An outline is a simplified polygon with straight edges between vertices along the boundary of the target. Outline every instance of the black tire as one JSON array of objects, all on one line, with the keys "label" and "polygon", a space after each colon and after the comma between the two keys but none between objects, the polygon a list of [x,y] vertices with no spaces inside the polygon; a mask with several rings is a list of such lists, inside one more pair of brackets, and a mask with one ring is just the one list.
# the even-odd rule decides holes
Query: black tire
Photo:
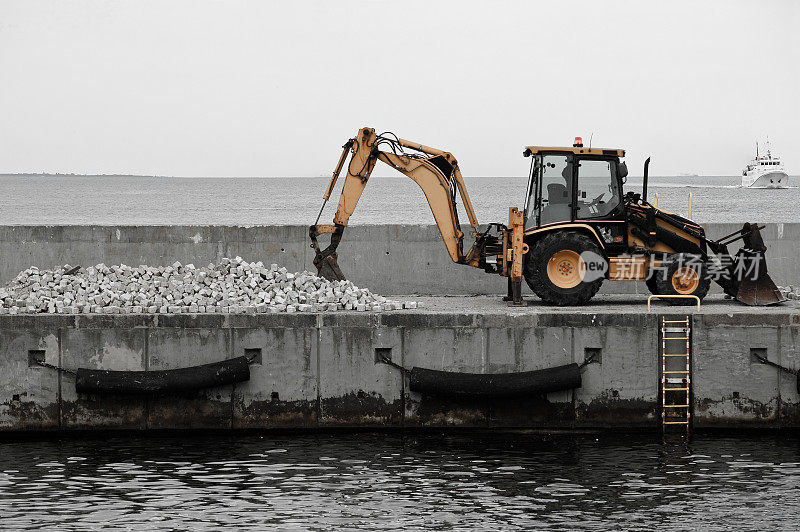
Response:
[{"label": "black tire", "polygon": [[657,285],[656,278],[657,273],[655,273],[649,277],[644,281],[647,287],[651,294],[658,295],[659,293]]},{"label": "black tire", "polygon": [[[711,280],[708,274],[707,266],[700,256],[689,254],[670,254],[665,258],[659,271],[655,272],[653,277],[660,295],[695,295],[701,300],[706,296],[711,284]],[[672,279],[684,268],[690,268],[696,272],[698,278],[696,288],[691,291],[678,291],[673,285]],[[672,305],[695,305],[694,299],[684,298],[671,298],[666,301]]]},{"label": "black tire", "polygon": [[571,231],[560,231],[546,234],[534,245],[532,250],[528,255],[525,271],[525,280],[533,292],[546,303],[559,306],[574,306],[586,304],[598,292],[604,277],[588,282],[581,280],[577,285],[566,288],[560,287],[553,283],[549,277],[547,270],[548,263],[555,254],[562,251],[571,251],[580,254],[589,251],[603,258],[602,252],[594,240],[583,234]]}]

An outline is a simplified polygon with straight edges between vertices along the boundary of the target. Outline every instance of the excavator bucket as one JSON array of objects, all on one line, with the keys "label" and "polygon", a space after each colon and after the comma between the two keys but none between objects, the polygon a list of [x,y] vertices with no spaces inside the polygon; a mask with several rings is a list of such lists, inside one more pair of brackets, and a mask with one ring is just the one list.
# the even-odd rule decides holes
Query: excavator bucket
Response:
[{"label": "excavator bucket", "polygon": [[345,280],[345,277],[338,265],[338,254],[334,252],[327,255],[325,255],[318,253],[313,262],[317,268],[319,276],[331,281]]},{"label": "excavator bucket", "polygon": [[732,271],[737,281],[735,288],[735,298],[746,305],[757,306],[765,306],[784,302],[786,299],[768,274],[765,256],[766,247],[761,236],[759,225],[746,223],[742,229],[741,233],[744,245],[733,258],[733,266]]},{"label": "excavator bucket", "polygon": [[[311,247],[315,252],[315,257],[312,262],[317,268],[319,276],[331,281],[345,280],[345,277],[338,265],[338,256],[336,250],[340,242],[344,228],[343,226],[321,226],[313,225],[309,227],[309,234],[311,241]],[[321,250],[317,238],[321,232],[331,233],[331,241],[329,246]]]}]

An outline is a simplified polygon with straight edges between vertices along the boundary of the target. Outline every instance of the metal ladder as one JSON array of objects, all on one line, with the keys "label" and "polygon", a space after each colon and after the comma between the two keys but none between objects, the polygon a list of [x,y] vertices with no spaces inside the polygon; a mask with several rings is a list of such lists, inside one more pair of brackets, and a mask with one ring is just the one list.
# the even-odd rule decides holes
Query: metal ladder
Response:
[{"label": "metal ladder", "polygon": [[684,426],[687,434],[690,430],[691,405],[690,400],[691,376],[690,345],[691,323],[687,315],[683,320],[668,319],[662,316],[661,333],[661,347],[662,369],[661,384],[662,428],[665,432],[670,425]]}]

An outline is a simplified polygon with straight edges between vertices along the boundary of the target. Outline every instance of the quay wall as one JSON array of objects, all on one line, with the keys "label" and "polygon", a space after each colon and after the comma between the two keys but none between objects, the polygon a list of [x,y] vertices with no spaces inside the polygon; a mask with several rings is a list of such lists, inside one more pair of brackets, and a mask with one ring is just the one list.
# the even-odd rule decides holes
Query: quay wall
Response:
[{"label": "quay wall", "polygon": [[[292,271],[315,270],[306,226],[0,226],[0,283],[5,284],[27,267],[52,268],[66,263],[85,266],[97,264],[164,265],[177,261],[199,265],[238,255],[248,260],[280,264]],[[339,248],[339,263],[346,276],[357,284],[383,294],[460,295],[505,293],[505,279],[476,269],[454,264],[448,256],[436,226],[402,225],[366,225],[348,227]],[[778,285],[800,284],[800,223],[768,224],[762,233],[769,249],[767,253],[770,274]],[[605,282],[600,293],[648,293],[643,282]],[[708,236],[719,237],[739,229],[742,223],[730,224],[705,224]],[[320,238],[327,246],[327,236]],[[463,230],[469,236],[469,227]],[[473,239],[467,236],[465,244]]]},{"label": "quay wall", "polygon": [[[170,315],[0,315],[0,432],[90,429],[243,429],[361,427],[585,428],[658,430],[660,426],[659,389],[660,384],[659,315],[615,309],[599,313],[436,312],[424,310],[389,313]],[[800,427],[800,406],[795,377],[758,362],[751,353],[752,349],[781,365],[800,368],[800,309],[785,311],[692,314],[692,412],[694,428],[731,427]],[[399,369],[377,361],[380,353],[401,366],[476,373],[519,372],[584,361],[590,353],[597,357],[583,369],[583,386],[574,390],[510,400],[456,399],[421,395],[410,391],[408,379]],[[250,381],[196,392],[143,397],[76,394],[74,375],[36,364],[35,359],[69,370],[80,368],[147,371],[188,367],[244,355],[254,356]]]}]

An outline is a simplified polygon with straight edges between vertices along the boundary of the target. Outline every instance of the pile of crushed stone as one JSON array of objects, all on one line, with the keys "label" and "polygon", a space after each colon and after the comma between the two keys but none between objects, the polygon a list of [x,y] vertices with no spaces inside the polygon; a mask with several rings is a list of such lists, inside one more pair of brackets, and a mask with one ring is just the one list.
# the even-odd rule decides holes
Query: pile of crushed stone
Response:
[{"label": "pile of crushed stone", "polygon": [[800,300],[800,287],[796,287],[792,285],[782,287],[778,286],[779,291],[788,299],[795,300]]},{"label": "pile of crushed stone", "polygon": [[179,262],[163,267],[100,264],[85,268],[65,266],[51,270],[40,270],[34,266],[23,271],[5,287],[0,289],[0,314],[39,313],[82,314],[140,314],[326,312],[342,310],[372,312],[418,308],[417,301],[400,302],[377,295],[348,281],[329,281],[307,271],[292,273],[274,263],[267,267],[261,262],[248,262],[236,257],[198,268],[191,264],[184,265]]}]

